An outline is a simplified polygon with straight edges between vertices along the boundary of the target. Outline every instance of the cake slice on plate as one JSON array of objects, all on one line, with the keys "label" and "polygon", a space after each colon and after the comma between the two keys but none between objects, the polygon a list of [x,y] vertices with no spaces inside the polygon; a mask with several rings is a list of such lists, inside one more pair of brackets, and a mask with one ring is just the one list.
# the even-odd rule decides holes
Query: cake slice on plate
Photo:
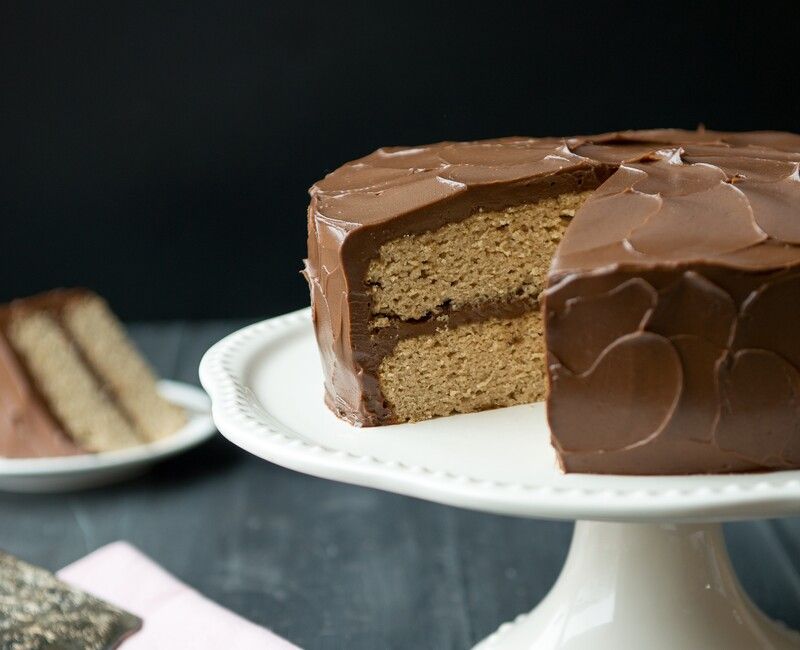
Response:
[{"label": "cake slice on plate", "polygon": [[0,455],[8,457],[54,456],[114,450],[154,441],[172,433],[185,424],[186,415],[183,409],[163,399],[157,392],[154,373],[129,340],[121,324],[101,297],[85,289],[54,290],[0,307]]}]

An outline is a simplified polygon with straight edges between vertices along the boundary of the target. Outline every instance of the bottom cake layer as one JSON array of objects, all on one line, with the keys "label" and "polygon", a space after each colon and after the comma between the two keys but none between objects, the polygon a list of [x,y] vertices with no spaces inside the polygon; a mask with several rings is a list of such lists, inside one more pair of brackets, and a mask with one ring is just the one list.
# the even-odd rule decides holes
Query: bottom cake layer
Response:
[{"label": "bottom cake layer", "polygon": [[465,413],[543,400],[546,392],[546,380],[542,318],[537,308],[520,316],[509,318],[491,318],[400,340],[391,353],[381,361],[378,373],[381,390],[395,417],[397,422],[416,421],[459,413]]}]

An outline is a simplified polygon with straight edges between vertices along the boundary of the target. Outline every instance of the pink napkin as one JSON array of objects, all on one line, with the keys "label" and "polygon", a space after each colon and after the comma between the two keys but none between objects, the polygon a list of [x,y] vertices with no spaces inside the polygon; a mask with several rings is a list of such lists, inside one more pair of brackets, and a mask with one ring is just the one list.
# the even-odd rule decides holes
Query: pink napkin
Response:
[{"label": "pink napkin", "polygon": [[197,650],[232,648],[239,650],[299,650],[296,646],[210,601],[176,579],[132,546],[124,542],[116,542],[103,547],[59,571],[58,576],[65,581],[140,616],[144,622],[143,629],[122,643],[121,650],[173,650],[177,648],[190,648]]}]

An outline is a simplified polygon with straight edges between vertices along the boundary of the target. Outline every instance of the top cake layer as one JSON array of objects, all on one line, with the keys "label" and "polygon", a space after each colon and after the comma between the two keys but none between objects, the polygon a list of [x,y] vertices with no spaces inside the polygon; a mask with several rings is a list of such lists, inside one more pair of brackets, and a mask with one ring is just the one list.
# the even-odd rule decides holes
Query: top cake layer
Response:
[{"label": "top cake layer", "polygon": [[[554,258],[548,280],[549,294],[557,305],[557,288],[577,276],[595,276],[623,270],[671,269],[684,271],[710,265],[753,274],[777,274],[800,264],[800,199],[797,166],[800,156],[800,135],[775,132],[730,133],[665,129],[562,138],[512,138],[462,143],[445,142],[426,146],[384,148],[341,167],[311,188],[307,274],[311,286],[315,320],[325,369],[327,399],[336,412],[356,423],[372,424],[385,421],[388,413],[373,370],[386,349],[369,331],[373,297],[366,282],[368,267],[384,244],[397,238],[433,230],[476,214],[572,193],[596,190],[572,220]],[[741,290],[725,286],[736,295],[736,309],[755,285],[752,276],[740,281]],[[625,331],[627,323],[610,326],[609,331]],[[628,318],[604,312],[605,319]],[[591,353],[596,361],[603,352],[597,349]],[[576,302],[570,293],[565,308]]]}]

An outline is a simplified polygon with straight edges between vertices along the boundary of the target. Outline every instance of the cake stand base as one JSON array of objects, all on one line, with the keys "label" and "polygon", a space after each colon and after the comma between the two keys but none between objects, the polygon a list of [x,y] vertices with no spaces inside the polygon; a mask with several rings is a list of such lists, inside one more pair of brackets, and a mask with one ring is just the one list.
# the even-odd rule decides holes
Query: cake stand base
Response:
[{"label": "cake stand base", "polygon": [[800,648],[800,635],[768,619],[753,605],[740,586],[729,560],[720,524],[639,524],[578,521],[564,569],[549,594],[533,611],[503,625],[492,635],[477,645],[475,650],[606,650],[626,648],[646,648],[650,650],[752,650],[756,649],[787,650]]}]

